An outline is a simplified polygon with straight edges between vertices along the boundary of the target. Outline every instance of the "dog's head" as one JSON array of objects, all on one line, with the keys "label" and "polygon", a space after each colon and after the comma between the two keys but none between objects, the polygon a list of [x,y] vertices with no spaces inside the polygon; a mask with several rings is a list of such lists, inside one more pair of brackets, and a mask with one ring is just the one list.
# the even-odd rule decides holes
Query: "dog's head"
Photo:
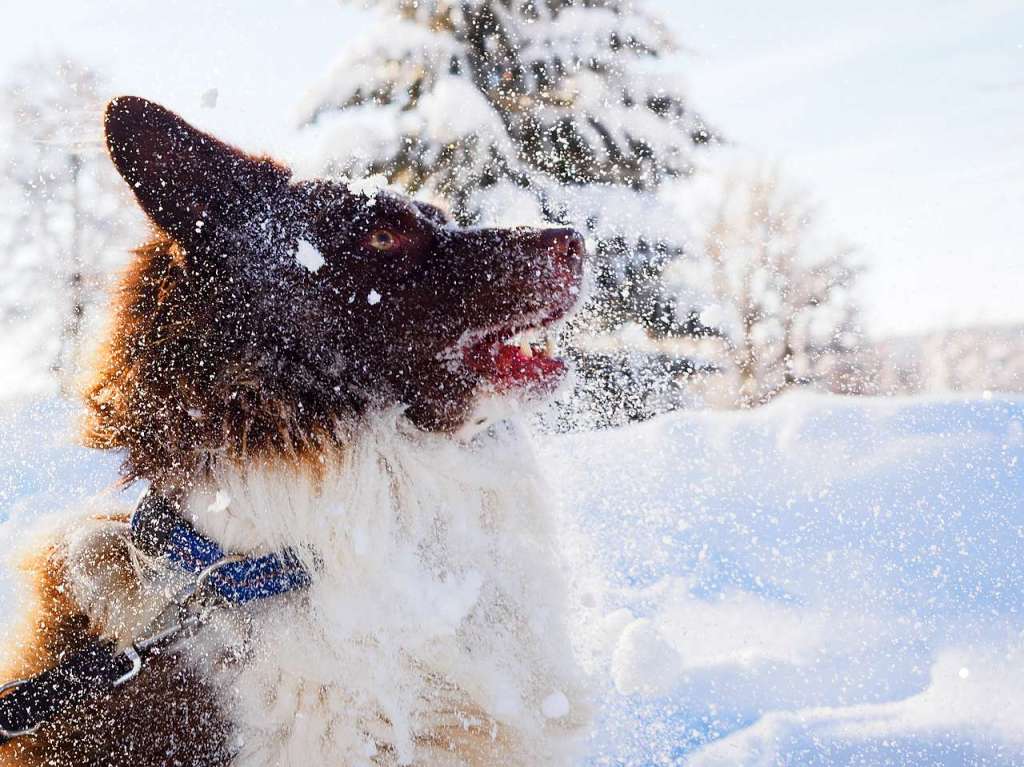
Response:
[{"label": "dog's head", "polygon": [[452,431],[462,428],[482,396],[537,398],[556,388],[567,367],[546,345],[528,340],[569,312],[578,298],[584,249],[582,237],[571,229],[463,229],[452,224],[440,209],[388,192],[324,180],[292,181],[289,170],[270,160],[248,155],[190,126],[178,116],[144,99],[123,97],[108,105],[105,126],[110,157],[159,232],[157,241],[141,251],[128,276],[112,340],[90,398],[93,444],[130,448],[144,438],[177,441],[180,449],[256,448],[296,443],[370,407],[404,403],[411,419],[424,430]]}]

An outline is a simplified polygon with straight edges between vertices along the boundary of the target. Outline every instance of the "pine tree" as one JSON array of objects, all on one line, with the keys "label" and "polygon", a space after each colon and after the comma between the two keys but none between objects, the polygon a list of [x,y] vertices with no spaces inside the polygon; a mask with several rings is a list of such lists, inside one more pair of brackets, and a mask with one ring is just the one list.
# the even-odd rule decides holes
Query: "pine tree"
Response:
[{"label": "pine tree", "polygon": [[[632,321],[654,336],[705,332],[697,319],[699,307],[684,306],[661,288],[665,266],[681,255],[682,231],[667,208],[660,208],[656,193],[664,181],[692,173],[695,147],[713,141],[713,133],[690,107],[679,80],[653,71],[658,59],[673,50],[673,41],[657,19],[645,13],[637,0],[380,0],[374,4],[386,13],[379,27],[347,52],[303,104],[301,121],[318,142],[315,170],[350,176],[381,174],[410,192],[445,201],[460,224],[568,223],[586,231],[594,252],[595,294],[581,322],[585,332],[612,332]],[[602,387],[622,388],[602,372]],[[621,390],[611,398],[630,396]]]}]

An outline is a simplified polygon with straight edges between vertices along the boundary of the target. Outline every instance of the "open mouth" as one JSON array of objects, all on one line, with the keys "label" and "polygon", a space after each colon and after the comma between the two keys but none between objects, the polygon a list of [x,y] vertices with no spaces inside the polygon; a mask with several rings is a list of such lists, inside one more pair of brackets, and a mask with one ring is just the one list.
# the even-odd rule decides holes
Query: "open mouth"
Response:
[{"label": "open mouth", "polygon": [[541,395],[550,394],[566,376],[567,364],[558,354],[557,342],[560,322],[575,306],[580,296],[583,260],[585,249],[583,238],[573,230],[556,229],[542,231],[537,239],[547,272],[542,281],[548,292],[547,307],[536,314],[525,316],[507,325],[478,330],[465,335],[457,347],[464,364],[484,380],[499,394],[514,392]]},{"label": "open mouth", "polygon": [[544,393],[554,390],[564,377],[567,369],[566,361],[558,356],[557,331],[552,324],[556,317],[531,326],[512,327],[490,333],[462,347],[462,359],[468,367],[487,381],[500,393],[516,390],[525,390],[536,393]]}]

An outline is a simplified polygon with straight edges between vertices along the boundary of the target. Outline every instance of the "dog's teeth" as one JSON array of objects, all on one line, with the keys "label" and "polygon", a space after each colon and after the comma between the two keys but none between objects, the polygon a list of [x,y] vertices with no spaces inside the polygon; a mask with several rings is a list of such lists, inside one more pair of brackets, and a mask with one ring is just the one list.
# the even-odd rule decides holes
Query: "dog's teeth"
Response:
[{"label": "dog's teeth", "polygon": [[521,332],[521,336],[532,342],[535,342],[542,338],[543,331],[542,329],[530,327]]},{"label": "dog's teeth", "polygon": [[558,353],[558,345],[556,336],[553,334],[549,334],[545,344],[545,353],[550,357],[556,357]]},{"label": "dog's teeth", "polygon": [[519,349],[522,355],[528,358],[533,358],[533,350],[529,341],[524,336],[520,341],[519,345]]}]

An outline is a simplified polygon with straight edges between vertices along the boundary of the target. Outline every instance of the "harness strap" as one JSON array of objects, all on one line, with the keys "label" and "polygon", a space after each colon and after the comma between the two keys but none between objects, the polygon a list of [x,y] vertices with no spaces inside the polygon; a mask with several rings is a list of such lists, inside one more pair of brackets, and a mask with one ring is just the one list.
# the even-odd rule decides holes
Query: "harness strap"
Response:
[{"label": "harness strap", "polygon": [[[193,634],[204,625],[211,610],[220,607],[235,606],[309,587],[311,575],[292,551],[247,558],[227,555],[217,543],[203,535],[178,514],[176,504],[150,489],[141,498],[131,519],[132,544],[150,556],[163,557],[196,577],[192,590],[183,602],[172,602],[168,609],[178,612],[176,620],[153,635],[139,640],[119,653],[111,642],[96,640],[81,650],[64,658],[55,666],[33,677],[0,685],[0,746],[23,735],[30,735],[61,712],[96,697],[110,693],[136,677],[149,656],[172,646]],[[209,601],[205,609],[195,612],[194,596]]]},{"label": "harness strap", "polygon": [[206,581],[210,589],[227,602],[238,605],[308,587],[312,576],[291,550],[256,557],[244,558],[230,556],[214,541],[205,536],[179,514],[175,503],[151,489],[140,500],[131,521],[133,543],[142,551],[153,556],[163,556],[192,575],[200,575],[215,565],[219,565]]}]

